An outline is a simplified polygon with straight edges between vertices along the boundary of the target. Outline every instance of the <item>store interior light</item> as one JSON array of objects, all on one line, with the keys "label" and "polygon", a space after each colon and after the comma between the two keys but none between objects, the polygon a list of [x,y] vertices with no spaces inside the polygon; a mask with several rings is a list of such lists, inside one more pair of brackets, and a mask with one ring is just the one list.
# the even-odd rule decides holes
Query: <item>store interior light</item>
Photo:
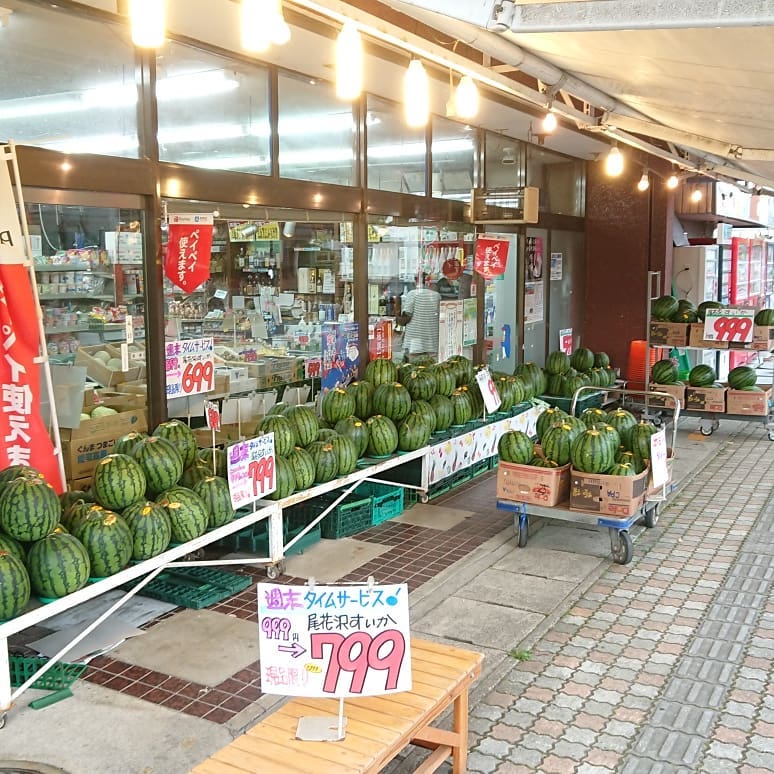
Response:
[{"label": "store interior light", "polygon": [[647,191],[650,186],[649,175],[647,170],[644,170],[642,175],[640,179],[637,184],[637,189],[642,192]]},{"label": "store interior light", "polygon": [[421,61],[413,58],[406,71],[404,78],[404,108],[406,123],[411,127],[418,128],[426,126],[429,119],[429,80],[425,69]]},{"label": "store interior light", "polygon": [[701,189],[697,187],[692,192],[690,196],[691,202],[696,203],[700,202],[703,198],[703,194]]},{"label": "store interior light", "polygon": [[291,34],[290,29],[284,18],[282,6],[282,0],[241,0],[241,35],[242,47],[249,52],[258,53],[266,51],[272,44],[283,45],[290,41]]},{"label": "store interior light", "polygon": [[158,48],[164,44],[166,36],[166,17],[165,0],[129,0],[129,15],[132,41],[135,46],[143,48]]},{"label": "store interior light", "polygon": [[347,20],[338,36],[336,44],[336,93],[338,98],[352,102],[360,96],[363,86],[363,49],[361,35],[353,22]]},{"label": "store interior light", "polygon": [[672,173],[669,177],[666,182],[666,187],[670,190],[675,190],[679,184],[679,180],[676,174]]},{"label": "store interior light", "polygon": [[471,76],[467,75],[462,75],[454,93],[454,109],[456,117],[467,119],[472,118],[477,114],[479,107],[479,95],[477,85]]},{"label": "store interior light", "polygon": [[546,114],[543,120],[542,124],[542,128],[545,133],[553,133],[556,129],[558,125],[558,121],[556,115],[550,107]]},{"label": "store interior light", "polygon": [[622,174],[624,166],[624,159],[617,145],[617,144],[612,146],[605,159],[605,170],[607,175],[613,177],[617,177]]},{"label": "store interior light", "polygon": [[13,10],[5,7],[0,7],[0,28],[8,26],[10,16],[13,12]]}]

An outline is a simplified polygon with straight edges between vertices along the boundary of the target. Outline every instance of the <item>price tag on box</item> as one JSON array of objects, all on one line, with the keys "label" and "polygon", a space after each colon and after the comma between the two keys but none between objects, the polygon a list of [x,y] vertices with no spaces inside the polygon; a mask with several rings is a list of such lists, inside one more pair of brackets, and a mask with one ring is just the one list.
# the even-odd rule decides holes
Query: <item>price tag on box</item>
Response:
[{"label": "price tag on box", "polygon": [[750,343],[753,338],[753,332],[755,309],[749,308],[733,308],[729,309],[709,309],[705,310],[704,339],[712,341],[719,341],[741,343]]},{"label": "price tag on box", "polygon": [[238,509],[265,497],[276,490],[274,433],[267,434],[232,445],[228,450],[227,465],[227,474],[233,509]]},{"label": "price tag on box", "polygon": [[661,488],[669,481],[669,475],[667,461],[667,448],[665,430],[661,430],[650,437],[651,457],[651,470],[652,488]]}]

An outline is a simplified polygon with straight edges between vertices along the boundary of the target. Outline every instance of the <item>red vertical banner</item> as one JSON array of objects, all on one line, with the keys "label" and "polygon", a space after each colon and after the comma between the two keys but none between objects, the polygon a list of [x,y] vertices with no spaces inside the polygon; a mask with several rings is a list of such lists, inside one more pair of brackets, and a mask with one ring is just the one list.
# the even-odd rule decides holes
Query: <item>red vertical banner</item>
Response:
[{"label": "red vertical banner", "polygon": [[165,261],[165,274],[173,283],[189,294],[210,278],[210,267],[213,225],[213,214],[171,214],[168,220],[168,238]]},{"label": "red vertical banner", "polygon": [[474,256],[474,270],[481,276],[488,279],[504,274],[506,269],[509,246],[509,240],[486,235],[482,235],[476,239],[476,244]]},{"label": "red vertical banner", "polygon": [[392,357],[392,320],[383,320],[369,325],[369,360],[384,358],[388,359]]}]

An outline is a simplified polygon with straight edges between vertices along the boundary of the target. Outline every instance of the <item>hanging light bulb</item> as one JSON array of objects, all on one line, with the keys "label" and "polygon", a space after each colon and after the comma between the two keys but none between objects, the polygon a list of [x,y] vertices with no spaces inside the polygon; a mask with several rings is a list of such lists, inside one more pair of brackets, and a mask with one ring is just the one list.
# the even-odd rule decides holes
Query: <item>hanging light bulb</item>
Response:
[{"label": "hanging light bulb", "polygon": [[157,48],[163,45],[166,36],[165,25],[165,0],[129,0],[129,15],[132,41],[135,46],[145,48]]},{"label": "hanging light bulb", "polygon": [[455,113],[457,117],[467,119],[472,118],[477,114],[479,107],[479,98],[478,89],[474,80],[468,75],[463,75],[460,80],[455,91],[454,96]]},{"label": "hanging light bulb", "polygon": [[677,188],[679,184],[679,179],[673,172],[666,182],[666,186],[669,190],[673,190]]},{"label": "hanging light bulb", "polygon": [[703,196],[702,190],[696,186],[692,192],[690,196],[690,200],[694,203],[698,203],[702,200]]},{"label": "hanging light bulb", "polygon": [[361,35],[352,21],[346,21],[338,37],[336,45],[336,94],[340,99],[352,101],[358,98],[362,91],[363,79],[363,53]]},{"label": "hanging light bulb", "polygon": [[266,18],[267,11],[265,0],[241,0],[241,41],[243,49],[250,52],[259,53],[266,51],[272,42],[271,27]]},{"label": "hanging light bulb", "polygon": [[640,179],[637,184],[637,189],[642,192],[648,190],[650,186],[649,176],[647,170],[644,170],[642,175]]},{"label": "hanging light bulb", "polygon": [[543,131],[547,133],[552,133],[558,127],[558,122],[555,113],[549,109],[544,118],[542,124]]},{"label": "hanging light bulb", "polygon": [[271,41],[277,45],[284,45],[289,42],[291,35],[290,28],[284,18],[282,4],[282,0],[270,0],[269,19]]},{"label": "hanging light bulb", "polygon": [[616,177],[621,175],[623,171],[624,163],[623,155],[621,153],[616,144],[612,146],[605,160],[605,169],[607,176]]},{"label": "hanging light bulb", "polygon": [[409,126],[417,128],[425,126],[429,119],[429,82],[427,74],[421,61],[413,58],[404,76],[404,108],[406,121]]}]

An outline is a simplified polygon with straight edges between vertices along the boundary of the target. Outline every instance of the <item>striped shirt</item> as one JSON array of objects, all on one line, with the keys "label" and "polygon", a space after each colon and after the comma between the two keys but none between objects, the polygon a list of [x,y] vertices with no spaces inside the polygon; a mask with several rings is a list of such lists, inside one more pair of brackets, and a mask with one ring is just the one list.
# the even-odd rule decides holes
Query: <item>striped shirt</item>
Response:
[{"label": "striped shirt", "polygon": [[437,356],[439,341],[439,316],[441,296],[435,291],[428,288],[421,288],[410,291],[404,298],[402,304],[402,312],[412,317],[406,326],[404,337],[404,350],[413,355],[422,353],[426,353]]}]

